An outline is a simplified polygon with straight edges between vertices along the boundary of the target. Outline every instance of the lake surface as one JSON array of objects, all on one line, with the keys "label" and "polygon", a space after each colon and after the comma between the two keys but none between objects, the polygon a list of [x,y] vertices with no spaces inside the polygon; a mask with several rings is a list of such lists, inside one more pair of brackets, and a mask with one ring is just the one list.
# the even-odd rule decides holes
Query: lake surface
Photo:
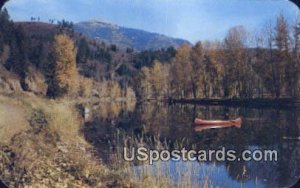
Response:
[{"label": "lake surface", "polygon": [[[153,165],[143,165],[137,164],[132,167],[138,175],[145,168],[154,172],[163,171],[176,184],[184,174],[189,173],[190,182],[200,182],[209,178],[210,185],[224,187],[287,187],[292,185],[299,179],[300,171],[300,111],[296,109],[270,109],[264,108],[260,109],[237,107],[215,106],[203,106],[187,104],[183,105],[178,104],[169,106],[157,103],[146,103],[134,105],[130,105],[118,103],[108,103],[88,106],[91,110],[85,126],[82,130],[86,138],[95,148],[97,152],[103,160],[109,164],[114,164],[122,162],[120,156],[116,158],[116,153],[124,146],[125,140],[131,139],[136,136],[142,136],[147,141],[152,142],[153,138],[157,138],[168,145],[169,150],[173,150],[177,144],[188,149],[193,148],[197,150],[219,149],[223,147],[227,149],[233,149],[240,152],[246,149],[254,150],[257,149],[276,150],[278,153],[278,161],[233,161],[235,162],[226,161],[220,162],[215,160],[204,162],[195,162],[174,161],[160,162]],[[243,121],[241,127],[232,127],[217,129],[209,129],[199,132],[195,131],[195,126],[194,121],[195,117],[199,117],[203,119],[224,119],[227,113],[231,120],[241,116]],[[122,132],[123,138],[117,137]],[[198,187],[195,183],[192,187]]]}]

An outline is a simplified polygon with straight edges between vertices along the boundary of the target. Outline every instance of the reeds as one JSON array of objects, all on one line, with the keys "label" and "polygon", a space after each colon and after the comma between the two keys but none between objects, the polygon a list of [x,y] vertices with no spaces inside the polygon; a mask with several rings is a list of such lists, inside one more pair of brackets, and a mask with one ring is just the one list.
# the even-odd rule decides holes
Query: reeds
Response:
[{"label": "reeds", "polygon": [[[175,149],[180,150],[190,142],[186,139],[173,143],[171,148],[169,141],[165,139],[161,140],[159,137],[147,136],[143,133],[139,135],[134,135],[134,133],[128,134],[122,130],[117,130],[110,142],[110,153],[111,167],[119,173],[134,181],[139,183],[141,187],[176,187],[180,188],[197,187],[214,187],[208,176],[201,174],[201,163],[188,161],[187,162],[181,161],[163,161],[159,160],[152,165],[149,164],[149,161],[141,161],[135,160],[131,162],[125,161],[124,156],[124,148],[127,148],[127,151],[131,151],[139,147],[143,147],[158,151]],[[191,145],[191,149],[195,149],[196,145]],[[201,176],[202,178],[197,178]]]}]

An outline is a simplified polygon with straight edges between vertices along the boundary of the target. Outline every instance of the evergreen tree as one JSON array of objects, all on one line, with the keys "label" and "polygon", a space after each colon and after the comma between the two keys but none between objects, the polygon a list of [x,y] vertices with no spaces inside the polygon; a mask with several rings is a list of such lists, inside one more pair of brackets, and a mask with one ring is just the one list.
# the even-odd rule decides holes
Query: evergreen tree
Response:
[{"label": "evergreen tree", "polygon": [[90,51],[88,43],[86,39],[85,38],[81,38],[79,42],[77,55],[76,58],[77,63],[86,63],[90,56]]},{"label": "evergreen tree", "polygon": [[0,11],[4,5],[8,0],[1,0],[0,3]]}]

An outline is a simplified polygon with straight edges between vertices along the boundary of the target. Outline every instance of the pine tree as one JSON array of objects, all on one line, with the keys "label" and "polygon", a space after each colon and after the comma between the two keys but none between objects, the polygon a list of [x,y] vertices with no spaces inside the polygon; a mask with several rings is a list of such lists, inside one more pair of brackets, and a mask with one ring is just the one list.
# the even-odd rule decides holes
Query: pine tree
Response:
[{"label": "pine tree", "polygon": [[85,38],[81,38],[79,42],[77,55],[76,59],[77,63],[86,63],[90,55],[90,51],[88,43],[86,39]]},{"label": "pine tree", "polygon": [[0,11],[4,5],[8,0],[1,0],[0,3]]}]

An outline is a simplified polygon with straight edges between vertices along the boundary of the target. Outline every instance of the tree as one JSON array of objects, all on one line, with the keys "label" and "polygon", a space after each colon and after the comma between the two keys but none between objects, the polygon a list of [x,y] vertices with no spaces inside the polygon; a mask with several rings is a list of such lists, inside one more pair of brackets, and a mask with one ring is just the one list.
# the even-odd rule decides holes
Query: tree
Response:
[{"label": "tree", "polygon": [[288,78],[287,76],[288,90],[289,94],[294,97],[298,97],[300,93],[300,24],[298,19],[297,21],[293,28],[294,29],[293,38],[294,43],[291,57],[291,61],[288,67],[287,68],[287,72]]},{"label": "tree", "polygon": [[107,93],[111,101],[112,100],[116,100],[116,99],[121,97],[122,96],[121,93],[122,93],[119,83],[114,81],[109,81],[107,87],[108,85],[108,93]]},{"label": "tree", "polygon": [[9,1],[7,0],[1,0],[0,3],[0,10],[1,10],[5,3]]},{"label": "tree", "polygon": [[203,91],[205,90],[206,78],[206,73],[204,70],[204,51],[203,46],[201,42],[198,42],[193,48],[191,54],[191,59],[192,67],[190,76],[191,76],[192,89],[193,97],[196,98],[198,97],[198,94],[200,94],[200,90]]},{"label": "tree", "polygon": [[13,31],[13,35],[10,41],[8,42],[10,46],[10,56],[8,60],[5,65],[8,69],[14,72],[20,76],[22,88],[26,90],[27,86],[25,85],[24,80],[26,76],[28,65],[28,38],[27,38],[22,26],[17,26]]},{"label": "tree", "polygon": [[191,94],[191,73],[192,69],[191,56],[191,50],[192,50],[190,46],[186,44],[184,44],[177,49],[177,51],[176,55],[171,64],[172,81],[171,86],[174,95],[182,98],[187,97],[189,97],[189,94]]},{"label": "tree", "polygon": [[289,27],[286,19],[282,13],[277,17],[276,28],[275,26],[276,34],[275,39],[276,45],[279,51],[281,52],[285,52],[285,53],[289,51],[289,34],[288,27]]},{"label": "tree", "polygon": [[279,97],[280,93],[280,88],[278,82],[278,71],[276,67],[275,46],[274,42],[275,40],[275,32],[273,27],[274,27],[271,21],[268,21],[264,27],[263,33],[264,45],[268,49],[265,51],[260,51],[262,52],[258,60],[262,61],[258,67],[258,71],[261,71],[261,74],[260,74],[264,81],[264,84],[266,87],[271,93],[273,97],[275,97],[273,96]]},{"label": "tree", "polygon": [[[289,51],[289,46],[290,42],[289,37],[289,26],[283,14],[280,14],[277,18],[277,20],[275,28],[275,44],[277,48],[276,58],[275,65],[276,78],[275,83],[275,89],[276,97],[278,97],[283,93],[281,93],[285,86],[286,87],[293,87],[288,83],[291,83],[293,78],[290,77],[293,65],[292,66]],[[283,82],[287,82],[287,86],[285,83]]]},{"label": "tree", "polygon": [[159,99],[167,97],[169,93],[169,66],[163,64],[157,60],[156,59],[153,63],[153,67],[147,68],[149,67],[144,66],[141,70],[139,77],[139,84],[138,89],[140,97],[146,99],[150,99],[154,98],[155,99]]},{"label": "tree", "polygon": [[74,46],[73,41],[67,35],[63,34],[55,36],[54,41],[53,49],[54,55],[55,64],[54,69],[54,89],[55,87],[54,94],[56,96],[61,96],[66,94],[73,95],[77,93],[78,87],[78,74],[76,66],[76,50]]},{"label": "tree", "polygon": [[230,29],[224,41],[225,48],[226,52],[225,77],[224,83],[225,87],[225,92],[224,92],[226,97],[241,97],[242,93],[244,92],[243,89],[247,80],[245,77],[246,70],[247,68],[245,63],[246,61],[246,50],[245,52],[247,37],[247,32],[243,26],[238,26]]},{"label": "tree", "polygon": [[79,42],[77,55],[76,59],[77,63],[86,63],[88,59],[90,56],[90,51],[88,43],[86,39],[85,38],[81,38]]},{"label": "tree", "polygon": [[[0,10],[0,45],[0,62],[2,58],[1,57],[5,51],[5,46],[9,47],[9,43],[13,37],[12,38],[13,30],[13,25],[9,19],[9,15],[6,9],[2,10]],[[2,59],[2,63],[4,64],[5,63]]]},{"label": "tree", "polygon": [[166,97],[168,93],[169,87],[168,76],[169,78],[169,70],[167,66],[160,63],[160,62],[156,60],[155,59],[154,64],[150,71],[151,77],[151,83],[155,98]]},{"label": "tree", "polygon": [[67,21],[63,19],[62,21],[58,21],[57,27],[59,31],[60,34],[66,34],[73,37],[75,32],[74,30],[74,26],[73,22]]},{"label": "tree", "polygon": [[144,66],[141,70],[139,76],[139,87],[137,88],[140,98],[147,99],[151,98],[152,94],[151,81],[151,77],[150,70],[149,68]]}]

